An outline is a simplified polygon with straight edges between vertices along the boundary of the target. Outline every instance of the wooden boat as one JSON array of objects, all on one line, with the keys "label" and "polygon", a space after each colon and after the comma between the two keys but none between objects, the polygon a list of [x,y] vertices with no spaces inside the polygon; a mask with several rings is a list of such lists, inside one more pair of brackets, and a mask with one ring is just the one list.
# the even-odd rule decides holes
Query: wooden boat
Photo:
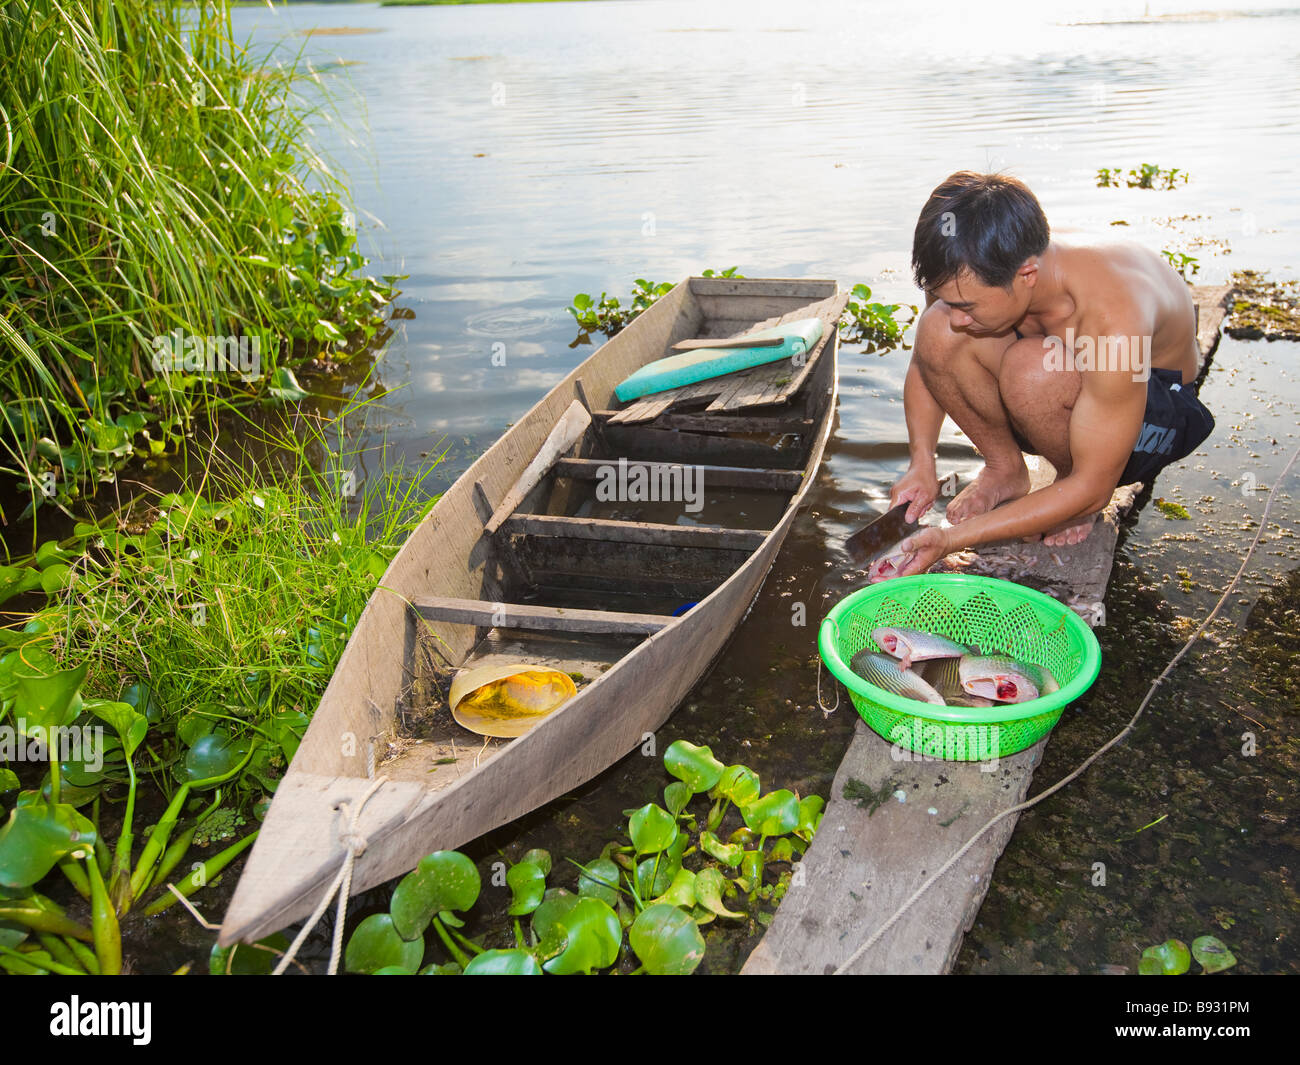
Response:
[{"label": "wooden boat", "polygon": [[[359,812],[358,831],[366,846],[355,861],[351,889],[358,892],[405,873],[426,853],[459,846],[544,804],[598,774],[657,730],[710,665],[754,600],[818,468],[831,427],[836,391],[837,323],[847,298],[832,281],[692,278],[682,282],[569,374],[456,481],[400,550],[362,614],[302,743],[279,787],[226,914],[220,942],[252,941],[310,914],[341,868],[346,812],[382,776]],[[813,315],[823,318],[824,338],[797,366],[789,359],[619,405],[613,388],[630,373],[690,338],[724,338]],[[456,668],[520,660],[544,664],[578,678],[578,694],[519,738],[486,740],[455,725],[443,694]],[[703,480],[705,502],[693,517],[681,502],[648,502],[640,512],[595,498],[594,483],[619,461],[659,477],[690,465]]]}]

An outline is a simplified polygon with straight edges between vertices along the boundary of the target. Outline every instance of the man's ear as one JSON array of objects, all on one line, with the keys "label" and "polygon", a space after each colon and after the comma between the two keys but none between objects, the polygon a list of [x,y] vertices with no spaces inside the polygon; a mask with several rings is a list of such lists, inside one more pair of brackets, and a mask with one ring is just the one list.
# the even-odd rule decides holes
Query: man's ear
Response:
[{"label": "man's ear", "polygon": [[1039,262],[1037,257],[1033,257],[1025,261],[1017,271],[1016,277],[1023,280],[1031,289],[1036,284],[1039,272]]}]

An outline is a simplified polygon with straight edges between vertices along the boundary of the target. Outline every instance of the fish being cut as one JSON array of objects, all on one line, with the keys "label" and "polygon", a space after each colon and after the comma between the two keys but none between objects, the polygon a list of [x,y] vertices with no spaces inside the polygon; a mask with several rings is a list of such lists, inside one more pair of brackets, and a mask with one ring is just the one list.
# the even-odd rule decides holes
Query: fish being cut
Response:
[{"label": "fish being cut", "polygon": [[895,659],[885,654],[864,650],[853,657],[849,665],[855,673],[872,684],[894,694],[942,706],[944,699],[934,688],[916,673],[902,668]]},{"label": "fish being cut", "polygon": [[1049,669],[1030,663],[1020,662],[1003,655],[980,656],[968,655],[960,659],[959,674],[962,686],[967,693],[1006,703],[1025,702],[1060,689]]}]

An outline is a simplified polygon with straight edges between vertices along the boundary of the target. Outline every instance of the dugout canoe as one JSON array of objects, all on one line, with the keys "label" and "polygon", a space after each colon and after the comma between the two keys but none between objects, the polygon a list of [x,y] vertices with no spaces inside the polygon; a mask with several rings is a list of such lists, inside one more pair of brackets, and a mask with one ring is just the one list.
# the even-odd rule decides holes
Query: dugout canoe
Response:
[{"label": "dugout canoe", "polygon": [[[225,916],[219,942],[253,941],[309,915],[342,866],[343,812],[383,777],[362,807],[358,827],[366,846],[353,865],[353,894],[402,875],[430,851],[456,848],[591,779],[657,731],[710,665],[753,603],[818,469],[831,428],[836,396],[837,323],[848,296],[827,280],[690,278],[679,284],[564,378],[456,481],[402,547],[364,611],[270,808]],[[520,738],[486,740],[453,722],[445,697],[456,668],[521,660],[547,665],[576,677],[578,694]],[[812,316],[823,318],[823,339],[803,355],[620,404],[613,388],[631,373],[689,339],[730,337]],[[682,486],[681,476],[696,476],[703,488],[675,501],[637,499],[632,479]],[[624,498],[601,498],[612,471],[623,478]]]}]

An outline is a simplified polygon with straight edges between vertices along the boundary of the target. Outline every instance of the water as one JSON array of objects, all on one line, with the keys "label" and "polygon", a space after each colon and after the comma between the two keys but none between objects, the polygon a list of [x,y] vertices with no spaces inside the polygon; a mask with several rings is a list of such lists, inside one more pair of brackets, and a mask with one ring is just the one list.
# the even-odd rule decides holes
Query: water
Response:
[{"label": "water", "polygon": [[[1198,257],[1202,282],[1247,266],[1296,277],[1300,9],[1250,9],[1143,23],[1142,13],[1177,14],[1173,4],[1010,3],[915,10],[881,2],[778,4],[627,2],[387,9],[363,4],[235,10],[236,31],[265,45],[310,27],[358,27],[380,32],[290,37],[315,65],[342,118],[315,124],[319,145],[348,172],[375,273],[403,273],[405,319],[377,368],[390,393],[368,431],[389,441],[391,458],[451,448],[439,475],[448,483],[585,355],[564,308],[576,291],[626,296],[635,277],[663,280],[737,264],[747,276],[828,277],[871,284],[878,299],[915,302],[907,265],[914,218],[930,189],[954,169],[1009,169],[1036,190],[1055,230],[1107,231]],[[1184,664],[1134,736],[1079,782],[1022,819],[958,964],[962,971],[1082,970],[1135,962],[1143,945],[1217,932],[1250,970],[1297,969],[1293,877],[1297,765],[1293,646],[1281,636],[1298,596],[1294,478],[1273,515],[1283,538],[1265,545],[1211,642]],[[766,785],[825,791],[851,732],[851,717],[814,711],[814,624],[852,579],[838,546],[907,464],[901,390],[907,356],[843,352],[837,429],[812,496],[751,614],[720,661],[665,730],[760,769]],[[1146,506],[1122,541],[1101,639],[1106,662],[1097,688],[1067,714],[1049,746],[1039,785],[1053,782],[1126,722],[1145,688],[1235,570],[1263,504],[1265,490],[1296,444],[1296,346],[1225,342],[1202,394],[1220,422],[1208,445],[1159,479],[1155,493],[1187,504],[1193,520],[1175,523]],[[632,755],[589,786],[480,844],[476,858],[539,844],[582,859],[596,854],[625,809],[652,799],[663,782],[656,760]],[[1149,162],[1190,171],[1191,183],[1172,192],[1095,187],[1096,169]],[[979,462],[950,422],[941,441],[941,472],[974,473]],[[724,941],[706,964],[734,969],[754,937]],[[809,625],[792,627],[792,603],[806,604]],[[1107,887],[1093,886],[1093,862],[1107,863]],[[1244,732],[1256,734],[1257,754],[1241,755]]]}]

